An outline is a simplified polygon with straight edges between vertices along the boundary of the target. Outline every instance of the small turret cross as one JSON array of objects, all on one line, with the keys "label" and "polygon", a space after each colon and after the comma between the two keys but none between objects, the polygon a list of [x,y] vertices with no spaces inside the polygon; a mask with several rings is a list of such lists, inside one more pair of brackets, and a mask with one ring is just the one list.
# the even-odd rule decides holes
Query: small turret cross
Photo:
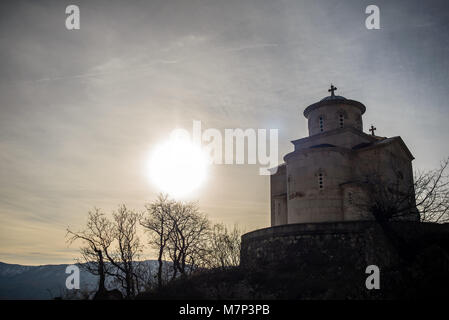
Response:
[{"label": "small turret cross", "polygon": [[337,87],[334,87],[332,83],[331,86],[329,90],[327,91],[330,92],[331,92],[331,96],[334,96],[334,91],[338,90],[337,89]]},{"label": "small turret cross", "polygon": [[372,132],[371,133],[374,137],[374,131],[378,129],[376,128],[372,125],[371,124],[371,128],[368,130]]}]

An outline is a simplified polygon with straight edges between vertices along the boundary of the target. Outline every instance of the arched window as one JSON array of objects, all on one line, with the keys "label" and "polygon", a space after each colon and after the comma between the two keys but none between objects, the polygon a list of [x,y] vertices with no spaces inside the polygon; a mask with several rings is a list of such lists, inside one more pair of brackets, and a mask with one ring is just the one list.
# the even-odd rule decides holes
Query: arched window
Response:
[{"label": "arched window", "polygon": [[319,122],[320,132],[323,132],[324,130],[324,117],[322,116],[319,117]]},{"label": "arched window", "polygon": [[344,115],[343,113],[339,113],[339,124],[340,128],[343,128],[344,126]]},{"label": "arched window", "polygon": [[321,191],[324,187],[323,183],[324,177],[323,173],[320,171],[318,175],[318,180],[319,188]]},{"label": "arched window", "polygon": [[326,172],[323,168],[319,168],[314,174],[317,180],[317,184],[318,188],[320,191],[324,189],[325,187],[325,179],[327,176]]}]

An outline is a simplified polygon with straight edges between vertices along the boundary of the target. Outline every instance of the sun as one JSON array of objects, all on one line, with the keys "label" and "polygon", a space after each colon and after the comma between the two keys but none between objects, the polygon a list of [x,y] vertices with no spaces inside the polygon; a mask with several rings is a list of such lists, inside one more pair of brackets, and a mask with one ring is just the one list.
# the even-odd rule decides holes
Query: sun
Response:
[{"label": "sun", "polygon": [[202,185],[207,177],[209,163],[207,154],[203,151],[201,147],[191,142],[189,137],[172,135],[170,139],[156,146],[151,154],[148,166],[149,177],[151,182],[162,192],[166,193],[175,198],[181,198],[190,195]]}]

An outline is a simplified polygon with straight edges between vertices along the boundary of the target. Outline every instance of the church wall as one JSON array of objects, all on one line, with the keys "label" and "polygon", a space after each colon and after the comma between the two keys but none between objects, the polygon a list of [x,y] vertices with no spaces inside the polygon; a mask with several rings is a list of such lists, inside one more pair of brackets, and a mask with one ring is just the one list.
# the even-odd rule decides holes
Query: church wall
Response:
[{"label": "church wall", "polygon": [[328,105],[322,106],[312,111],[308,115],[308,120],[309,136],[322,133],[320,126],[320,117],[323,117],[323,132],[325,132],[336,129],[340,128],[340,119],[339,115],[342,114],[344,115],[343,127],[351,126],[363,132],[363,125],[362,121],[361,110],[354,106],[340,103],[337,105]]},{"label": "church wall", "polygon": [[273,197],[272,200],[272,219],[271,224],[272,226],[283,225],[288,223],[287,210],[287,200],[286,195],[282,195],[282,196]]},{"label": "church wall", "polygon": [[[287,163],[287,197],[288,223],[319,222],[334,221],[343,220],[342,201],[342,190],[339,185],[350,178],[351,168],[348,153],[338,148],[326,148],[326,150],[320,149],[309,149],[306,151],[296,153],[286,159]],[[324,187],[320,188],[319,178],[321,173]]]},{"label": "church wall", "polygon": [[[358,151],[354,159],[356,172],[359,177],[372,183],[382,183],[386,187],[391,187],[395,188],[397,186],[399,191],[405,194],[412,193],[413,191],[413,176],[412,161],[404,152],[399,143],[395,142],[381,147],[368,149],[364,150],[362,149]],[[420,218],[416,215],[408,218],[412,220],[416,220]],[[414,196],[410,196],[410,200],[414,200]],[[413,206],[413,204],[408,204],[408,206]]]},{"label": "church wall", "polygon": [[271,225],[274,226],[288,223],[287,218],[287,204],[286,195],[287,191],[286,178],[286,165],[280,165],[276,173],[270,176],[271,210]]},{"label": "church wall", "polygon": [[[339,221],[370,220],[375,219],[368,210],[369,196],[369,191],[363,184],[367,179],[375,179],[377,172],[383,184],[399,183],[402,192],[408,192],[413,184],[413,175],[411,161],[398,143],[389,143],[384,146],[353,151],[346,151],[340,148],[324,148],[302,149],[285,156],[286,165],[278,176],[272,178],[274,189],[272,189],[272,226],[285,224]],[[319,173],[322,173],[323,189],[319,185]],[[286,196],[276,198],[275,196],[285,192]],[[419,216],[415,216],[410,220],[417,220]]]},{"label": "church wall", "polygon": [[366,190],[357,183],[349,183],[341,186],[343,195],[343,211],[344,221],[372,220],[374,219],[373,215],[368,209],[366,205],[368,203],[368,199],[366,195]]}]

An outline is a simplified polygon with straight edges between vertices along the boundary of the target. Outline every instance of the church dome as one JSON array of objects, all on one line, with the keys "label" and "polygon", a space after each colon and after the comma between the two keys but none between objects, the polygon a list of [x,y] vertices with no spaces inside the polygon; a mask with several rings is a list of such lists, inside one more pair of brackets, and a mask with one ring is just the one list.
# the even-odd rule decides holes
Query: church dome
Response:
[{"label": "church dome", "polygon": [[331,95],[326,97],[315,103],[310,105],[305,109],[303,114],[307,118],[309,118],[309,114],[313,111],[321,107],[332,105],[348,105],[353,106],[360,110],[361,115],[366,111],[366,107],[361,103],[357,101],[345,98],[346,97],[335,95],[334,92],[338,89],[331,84],[331,88],[327,91],[331,92]]},{"label": "church dome", "polygon": [[309,136],[329,131],[351,127],[360,131],[363,131],[363,126],[362,115],[366,112],[366,107],[360,102],[342,97],[344,96],[335,95],[335,91],[337,88],[332,85],[328,91],[332,94],[308,106],[303,113],[308,120]]},{"label": "church dome", "polygon": [[348,100],[344,97],[342,96],[330,95],[332,96],[328,96],[320,100],[321,101],[336,100]]}]

